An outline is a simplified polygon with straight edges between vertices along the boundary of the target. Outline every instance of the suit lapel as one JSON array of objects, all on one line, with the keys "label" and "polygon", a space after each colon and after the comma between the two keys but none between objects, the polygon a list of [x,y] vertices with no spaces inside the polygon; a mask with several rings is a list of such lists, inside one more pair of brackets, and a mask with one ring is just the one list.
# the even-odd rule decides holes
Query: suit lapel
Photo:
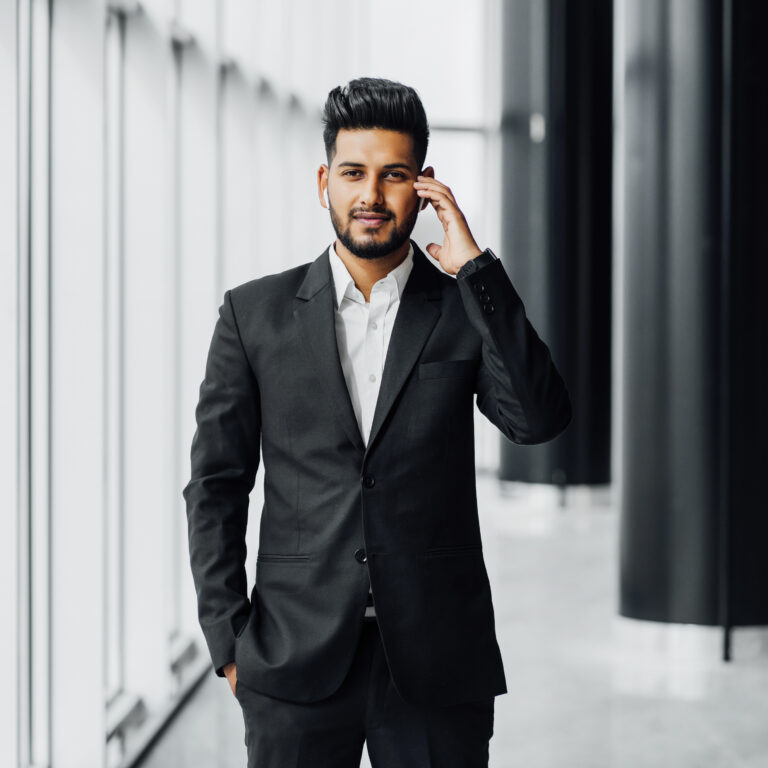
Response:
[{"label": "suit lapel", "polygon": [[401,297],[386,356],[382,378],[367,447],[364,443],[356,419],[341,365],[335,330],[335,313],[331,270],[327,248],[311,265],[296,294],[301,303],[294,309],[294,316],[299,326],[299,332],[322,389],[337,419],[353,444],[359,451],[367,453],[371,447],[440,315],[439,299],[441,295],[439,271],[427,262],[427,258],[414,242],[414,263]]},{"label": "suit lapel", "polygon": [[440,304],[441,292],[439,271],[427,262],[427,258],[414,242],[413,267],[401,296],[385,360],[381,383],[368,442],[368,452],[371,447],[405,382],[417,361],[420,354],[441,313]]},{"label": "suit lapel", "polygon": [[341,366],[336,337],[335,326],[333,287],[328,253],[326,249],[310,266],[296,294],[297,299],[302,300],[294,310],[294,316],[299,325],[297,334],[303,340],[308,362],[316,374],[320,388],[324,391],[328,402],[336,417],[355,447],[363,453],[365,448],[356,419]]}]

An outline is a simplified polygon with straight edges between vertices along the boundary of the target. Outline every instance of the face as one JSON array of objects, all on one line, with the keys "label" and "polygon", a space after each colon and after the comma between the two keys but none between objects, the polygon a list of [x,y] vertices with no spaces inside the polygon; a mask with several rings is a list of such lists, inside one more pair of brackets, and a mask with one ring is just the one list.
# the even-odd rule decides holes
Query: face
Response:
[{"label": "face", "polygon": [[366,129],[352,130],[342,129],[337,133],[336,150],[329,167],[321,166],[318,178],[321,199],[324,178],[326,177],[331,220],[338,239],[352,253],[359,258],[374,259],[390,255],[407,242],[415,225],[419,209],[427,203],[415,193],[413,184],[419,172],[413,152],[413,140],[408,134],[384,129]]}]

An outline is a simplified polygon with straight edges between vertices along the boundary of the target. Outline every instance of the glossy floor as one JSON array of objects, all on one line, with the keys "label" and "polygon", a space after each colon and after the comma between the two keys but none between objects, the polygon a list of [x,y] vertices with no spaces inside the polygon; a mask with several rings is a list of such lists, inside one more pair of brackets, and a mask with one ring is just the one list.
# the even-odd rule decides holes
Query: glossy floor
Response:
[{"label": "glossy floor", "polygon": [[[686,626],[668,627],[617,617],[617,514],[609,496],[584,489],[569,489],[563,507],[551,489],[504,485],[488,477],[478,479],[485,558],[492,584],[499,640],[510,692],[496,699],[495,733],[490,745],[492,768],[768,768],[768,642],[765,631],[741,630],[734,634],[734,662],[720,663],[721,637],[717,629]],[[242,714],[226,683],[211,673],[142,764],[151,768],[241,768],[245,765]],[[362,768],[371,765],[364,750]]]}]

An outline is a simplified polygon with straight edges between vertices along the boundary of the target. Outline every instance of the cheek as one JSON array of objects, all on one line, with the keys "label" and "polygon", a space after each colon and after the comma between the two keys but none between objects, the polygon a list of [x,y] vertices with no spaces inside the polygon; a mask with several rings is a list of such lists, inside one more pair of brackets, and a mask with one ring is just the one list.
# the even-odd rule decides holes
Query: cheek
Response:
[{"label": "cheek", "polygon": [[331,194],[331,202],[335,215],[344,219],[348,218],[350,210],[354,207],[354,201],[350,200],[349,196],[337,192],[336,195]]},{"label": "cheek", "polygon": [[416,194],[415,190],[411,191],[404,190],[391,198],[390,208],[396,213],[398,219],[402,221],[410,216],[419,209],[422,199]]}]

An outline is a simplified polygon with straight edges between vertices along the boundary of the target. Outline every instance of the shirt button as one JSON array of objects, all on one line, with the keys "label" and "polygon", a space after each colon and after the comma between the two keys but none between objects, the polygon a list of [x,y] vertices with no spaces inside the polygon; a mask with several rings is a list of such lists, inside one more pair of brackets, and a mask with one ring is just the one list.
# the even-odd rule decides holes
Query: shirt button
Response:
[{"label": "shirt button", "polygon": [[375,480],[373,476],[369,475],[365,475],[363,478],[363,483],[364,487],[368,488],[372,488],[375,484]]},{"label": "shirt button", "polygon": [[372,372],[369,376],[369,380],[372,382],[376,381],[376,375],[373,373]]},{"label": "shirt button", "polygon": [[371,326],[374,330],[377,329],[377,324],[374,320],[371,324]]},{"label": "shirt button", "polygon": [[366,553],[364,549],[357,549],[354,554],[355,559],[360,563],[364,563],[367,561],[367,557]]}]

